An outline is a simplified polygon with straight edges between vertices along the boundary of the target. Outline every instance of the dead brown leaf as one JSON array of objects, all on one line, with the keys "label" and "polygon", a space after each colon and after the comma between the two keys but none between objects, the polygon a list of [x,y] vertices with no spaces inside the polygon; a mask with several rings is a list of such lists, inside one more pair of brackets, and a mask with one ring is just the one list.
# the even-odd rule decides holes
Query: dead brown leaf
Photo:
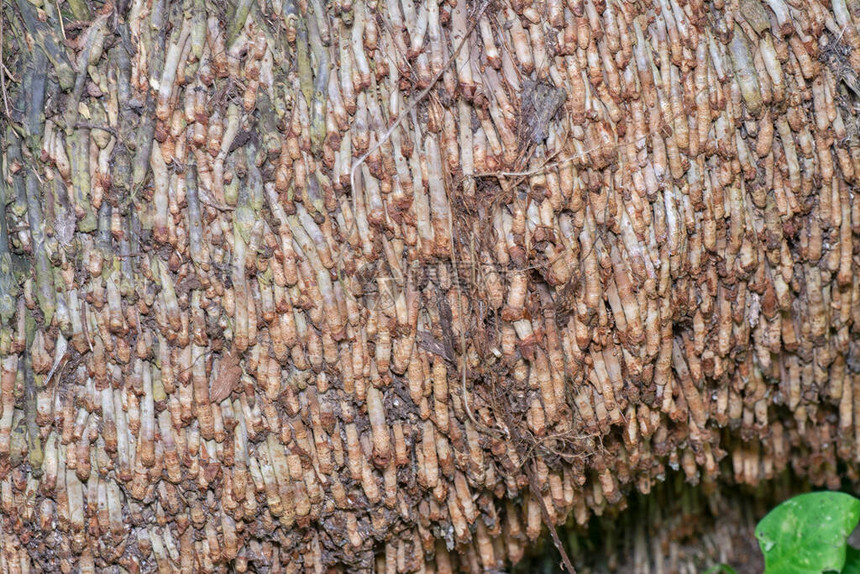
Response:
[{"label": "dead brown leaf", "polygon": [[215,403],[219,403],[230,396],[236,384],[241,377],[243,371],[239,364],[239,352],[232,348],[227,354],[222,357],[219,363],[217,376],[210,382],[210,400]]}]

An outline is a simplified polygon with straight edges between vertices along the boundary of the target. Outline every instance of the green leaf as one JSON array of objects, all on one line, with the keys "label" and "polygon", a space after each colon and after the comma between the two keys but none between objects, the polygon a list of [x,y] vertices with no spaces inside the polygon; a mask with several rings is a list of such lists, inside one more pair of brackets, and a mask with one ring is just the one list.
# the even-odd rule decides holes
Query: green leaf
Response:
[{"label": "green leaf", "polygon": [[737,572],[734,568],[727,564],[720,563],[710,568],[702,574],[737,574]]},{"label": "green leaf", "polygon": [[841,574],[860,574],[860,551],[848,545],[846,556],[846,561]]},{"label": "green leaf", "polygon": [[783,503],[773,510],[758,524],[755,533],[765,558],[765,574],[818,574],[832,571],[841,572],[846,562],[847,539],[860,520],[860,500],[847,494],[834,492],[818,492],[797,496]]}]

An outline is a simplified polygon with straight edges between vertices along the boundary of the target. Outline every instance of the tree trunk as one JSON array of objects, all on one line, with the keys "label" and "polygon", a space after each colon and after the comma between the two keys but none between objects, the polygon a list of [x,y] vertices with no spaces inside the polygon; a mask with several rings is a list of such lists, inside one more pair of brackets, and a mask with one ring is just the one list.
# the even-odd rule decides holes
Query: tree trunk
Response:
[{"label": "tree trunk", "polygon": [[2,19],[3,171],[0,187],[0,420],[0,570],[11,572],[473,572],[505,570],[545,528],[619,508],[631,492],[647,493],[674,468],[692,483],[757,485],[789,467],[815,484],[835,487],[860,471],[860,118],[860,4],[855,0],[620,1],[616,0],[385,0],[183,0],[49,1],[9,0]]}]

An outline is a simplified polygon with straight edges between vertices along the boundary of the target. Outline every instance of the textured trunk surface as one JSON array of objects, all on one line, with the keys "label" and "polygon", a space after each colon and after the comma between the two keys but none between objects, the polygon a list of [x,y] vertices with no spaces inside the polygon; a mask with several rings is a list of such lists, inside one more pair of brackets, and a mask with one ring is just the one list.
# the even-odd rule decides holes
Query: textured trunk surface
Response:
[{"label": "textured trunk surface", "polygon": [[[818,485],[836,486],[860,470],[860,119],[860,3],[856,0],[379,0],[115,0],[6,0],[3,5],[2,152],[0,246],[0,572],[477,572],[507,570],[546,527],[615,512],[666,479],[672,469],[714,493],[727,484],[755,485],[788,469]],[[674,530],[667,529],[664,543],[647,546],[632,570],[664,572]]]}]

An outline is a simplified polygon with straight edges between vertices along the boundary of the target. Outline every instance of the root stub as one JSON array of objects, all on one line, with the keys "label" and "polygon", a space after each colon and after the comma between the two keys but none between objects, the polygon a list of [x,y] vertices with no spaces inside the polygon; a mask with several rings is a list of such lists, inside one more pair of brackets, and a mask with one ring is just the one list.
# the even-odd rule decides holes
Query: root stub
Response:
[{"label": "root stub", "polygon": [[677,471],[690,483],[756,485],[788,469],[818,486],[856,478],[860,459],[860,125],[856,70],[860,70],[860,22],[855,5],[814,0],[717,2],[526,1],[236,2],[138,0],[97,7],[78,0],[36,6],[21,0],[3,14],[0,224],[0,571],[66,572],[478,572],[508,569],[547,528],[615,512]]}]

